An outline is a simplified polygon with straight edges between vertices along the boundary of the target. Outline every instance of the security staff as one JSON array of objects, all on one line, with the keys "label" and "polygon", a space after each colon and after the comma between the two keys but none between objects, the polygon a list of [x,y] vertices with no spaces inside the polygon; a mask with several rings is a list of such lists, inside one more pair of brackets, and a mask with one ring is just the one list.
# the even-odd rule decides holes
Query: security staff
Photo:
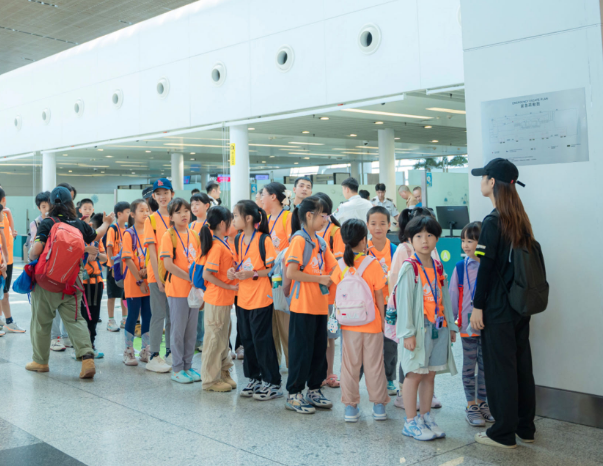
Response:
[{"label": "security staff", "polygon": [[342,182],[343,195],[348,201],[341,204],[335,213],[333,215],[342,225],[347,219],[354,218],[367,222],[367,212],[373,207],[372,203],[368,200],[361,198],[358,192],[359,185],[357,179],[350,177]]},{"label": "security staff", "polygon": [[373,206],[379,206],[383,207],[389,211],[391,217],[397,220],[399,213],[395,204],[390,198],[385,198],[386,190],[385,184],[380,183],[375,186],[376,194],[378,195],[371,200]]}]

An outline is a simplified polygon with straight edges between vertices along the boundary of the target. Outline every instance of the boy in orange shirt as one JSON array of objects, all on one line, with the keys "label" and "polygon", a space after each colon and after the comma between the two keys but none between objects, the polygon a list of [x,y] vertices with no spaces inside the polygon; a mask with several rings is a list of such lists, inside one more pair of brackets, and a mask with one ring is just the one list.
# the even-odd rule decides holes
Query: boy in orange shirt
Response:
[{"label": "boy in orange shirt", "polygon": [[[114,211],[116,218],[116,223],[110,227],[106,235],[105,245],[107,253],[107,292],[108,296],[107,305],[108,317],[107,330],[113,332],[118,332],[120,328],[124,328],[127,317],[127,306],[124,297],[124,289],[117,286],[114,278],[112,269],[113,265],[113,257],[117,255],[120,251],[122,246],[123,237],[130,214],[130,203],[122,201],[115,204]],[[116,299],[121,299],[122,317],[119,326],[114,318],[115,303]]]}]

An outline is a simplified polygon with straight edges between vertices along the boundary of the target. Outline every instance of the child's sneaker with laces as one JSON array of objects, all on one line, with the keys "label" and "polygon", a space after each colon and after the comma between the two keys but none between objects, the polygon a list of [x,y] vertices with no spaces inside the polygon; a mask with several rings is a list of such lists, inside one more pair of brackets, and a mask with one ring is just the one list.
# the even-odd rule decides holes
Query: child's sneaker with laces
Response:
[{"label": "child's sneaker with laces", "polygon": [[416,440],[423,441],[428,441],[436,439],[436,435],[427,427],[423,419],[420,415],[418,415],[411,420],[406,419],[402,432],[404,436],[412,437]]},{"label": "child's sneaker with laces", "polygon": [[57,338],[52,340],[51,343],[50,349],[53,351],[62,352],[60,351],[65,351],[66,347],[63,344],[60,338],[60,337]]},{"label": "child's sneaker with laces", "polygon": [[187,375],[191,378],[193,382],[201,382],[201,375],[195,370],[191,368],[191,369],[185,371]]},{"label": "child's sneaker with laces", "polygon": [[283,396],[280,385],[271,384],[264,382],[263,386],[255,393],[253,395],[253,399],[261,401],[265,401],[281,397]]},{"label": "child's sneaker with laces", "polygon": [[150,361],[150,354],[151,356],[150,349],[147,347],[143,347],[139,353],[139,358],[140,362],[147,363]]},{"label": "child's sneaker with laces", "polygon": [[253,396],[256,392],[262,388],[262,384],[259,380],[251,379],[247,385],[241,390],[240,395],[242,397],[253,397]]},{"label": "child's sneaker with laces", "polygon": [[312,390],[308,389],[306,396],[306,401],[315,407],[323,409],[330,409],[333,407],[333,403],[325,397],[322,393],[320,389]]},{"label": "child's sneaker with laces", "polygon": [[493,423],[496,421],[495,420],[490,411],[490,410],[489,406],[487,402],[483,402],[479,404],[479,410],[486,423]]},{"label": "child's sneaker with laces", "polygon": [[442,408],[442,404],[438,398],[434,394],[432,399],[431,408],[438,409]]},{"label": "child's sneaker with laces", "polygon": [[478,405],[472,405],[467,407],[465,411],[466,419],[468,423],[472,426],[482,427],[485,426],[485,421],[481,413]]},{"label": "child's sneaker with laces", "polygon": [[302,414],[311,414],[315,413],[315,408],[310,404],[306,400],[301,393],[298,393],[293,395],[289,395],[285,406],[287,410],[288,409],[296,412]]},{"label": "child's sneaker with laces", "polygon": [[344,417],[345,422],[354,422],[352,423],[358,422],[358,420],[360,416],[360,412],[358,407],[355,407],[351,405],[347,405],[345,408]]},{"label": "child's sneaker with laces", "polygon": [[382,421],[387,420],[387,415],[385,411],[385,405],[383,404],[377,404],[375,403],[372,411],[374,420],[378,421]]},{"label": "child's sneaker with laces", "polygon": [[101,352],[95,349],[94,350],[94,359],[100,359],[104,358],[104,353]]},{"label": "child's sneaker with laces", "polygon": [[134,349],[131,347],[129,347],[124,351],[123,356],[123,361],[126,366],[137,366],[138,362],[135,356]]},{"label": "child's sneaker with laces", "polygon": [[397,391],[395,382],[393,381],[388,381],[387,384],[388,395],[393,396],[397,395]]},{"label": "child's sneaker with laces", "polygon": [[126,317],[122,317],[120,324],[120,328],[125,329],[126,321]]},{"label": "child's sneaker with laces", "polygon": [[116,323],[115,319],[109,319],[107,323],[107,331],[112,332],[119,332],[120,330],[120,326]]},{"label": "child's sneaker with laces", "polygon": [[435,417],[433,413],[429,412],[430,413],[426,413],[423,417],[425,424],[436,436],[436,438],[445,438],[446,436],[445,432],[439,427],[435,421]]}]

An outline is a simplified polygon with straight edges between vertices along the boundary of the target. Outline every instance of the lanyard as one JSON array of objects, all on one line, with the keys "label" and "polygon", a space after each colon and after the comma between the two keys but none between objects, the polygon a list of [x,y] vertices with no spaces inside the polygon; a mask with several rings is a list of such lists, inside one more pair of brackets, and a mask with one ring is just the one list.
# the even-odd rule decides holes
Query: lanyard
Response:
[{"label": "lanyard", "polygon": [[163,218],[160,212],[158,210],[157,213],[162,221],[167,231],[168,227]]},{"label": "lanyard", "polygon": [[438,315],[439,307],[437,294],[438,288],[438,282],[437,284],[438,276],[436,267],[434,262],[434,287],[431,283],[424,267],[422,263],[415,252],[415,258],[419,263],[424,274],[426,280],[429,285],[431,292],[435,302],[435,316],[437,319]]},{"label": "lanyard", "polygon": [[[272,237],[272,233],[278,221],[278,220],[284,211],[284,208],[279,214],[275,220],[273,225],[270,231],[270,234]],[[270,220],[270,217],[269,218]]]},{"label": "lanyard", "polygon": [[213,238],[219,240],[231,253],[232,255],[232,251],[230,247],[227,242],[226,242],[218,237],[214,235]]},{"label": "lanyard", "polygon": [[[321,250],[320,249],[320,242],[318,246],[319,250],[319,254],[318,255],[320,260],[319,271],[321,275],[324,262],[323,254]],[[305,228],[302,227],[302,230],[311,238],[310,236],[305,229]],[[315,234],[317,238],[319,237],[317,236],[319,235]]]},{"label": "lanyard", "polygon": [[329,221],[322,236],[324,240],[326,234],[329,230],[331,223],[330,219]]},{"label": "lanyard", "polygon": [[471,286],[468,273],[468,268],[469,260],[467,257],[465,260],[465,270],[468,288],[471,294],[471,306],[473,306],[474,294],[475,296],[476,282],[478,280],[475,280],[473,288],[473,290],[471,290]]},{"label": "lanyard", "polygon": [[[254,229],[254,231],[250,240],[247,246],[245,253],[236,269],[237,271],[241,267],[247,255],[250,246],[253,241],[254,238],[257,231],[257,230]],[[243,251],[242,250],[243,242],[245,235],[243,234],[240,241],[240,246],[239,250]]]},{"label": "lanyard", "polygon": [[138,255],[138,251],[144,251],[144,253],[143,255],[146,262],[146,256],[147,250],[146,248],[142,248],[141,242],[140,241],[136,230],[135,227],[132,227],[133,231],[134,230],[136,237],[136,245],[137,253]]},{"label": "lanyard", "polygon": [[181,238],[177,229],[175,227],[174,230],[177,234],[183,247],[185,254],[187,258],[187,262],[191,263],[190,262],[189,253],[190,240],[190,236],[188,228],[187,229],[187,246],[185,247],[183,242]]}]

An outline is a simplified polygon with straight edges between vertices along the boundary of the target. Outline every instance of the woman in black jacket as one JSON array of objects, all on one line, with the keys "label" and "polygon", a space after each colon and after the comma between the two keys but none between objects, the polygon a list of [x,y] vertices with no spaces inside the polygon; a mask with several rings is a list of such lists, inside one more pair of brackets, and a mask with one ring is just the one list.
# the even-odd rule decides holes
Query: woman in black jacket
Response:
[{"label": "woman in black jacket", "polygon": [[520,316],[510,305],[508,295],[514,276],[511,252],[513,248],[520,247],[530,250],[534,241],[531,224],[516,189],[518,174],[517,167],[508,160],[497,158],[488,163],[484,168],[471,170],[474,176],[482,176],[481,193],[491,199],[494,210],[484,219],[476,253],[480,262],[470,323],[474,329],[481,330],[485,377],[489,407],[496,422],[485,432],[476,434],[475,439],[478,443],[505,448],[516,448],[516,437],[526,443],[534,442],[535,391],[529,335],[530,318]]}]

